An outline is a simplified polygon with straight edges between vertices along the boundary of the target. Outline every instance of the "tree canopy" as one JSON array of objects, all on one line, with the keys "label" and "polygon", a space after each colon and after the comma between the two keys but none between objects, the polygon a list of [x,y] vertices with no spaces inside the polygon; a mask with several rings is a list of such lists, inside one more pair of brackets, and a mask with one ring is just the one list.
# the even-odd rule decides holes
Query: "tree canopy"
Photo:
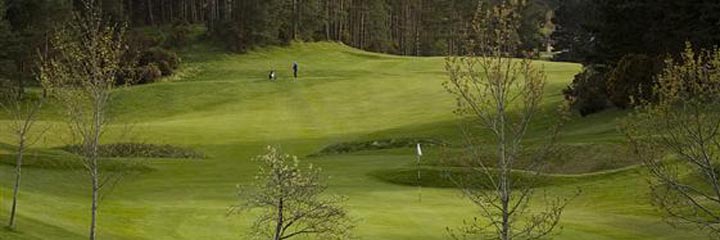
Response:
[{"label": "tree canopy", "polygon": [[562,0],[553,21],[558,26],[553,35],[556,47],[561,50],[560,60],[580,62],[586,66],[586,71],[578,77],[598,80],[588,81],[577,77],[565,92],[568,99],[575,99],[575,107],[585,114],[598,111],[608,106],[606,99],[616,107],[623,108],[634,106],[629,99],[648,100],[650,88],[654,83],[654,78],[662,67],[663,63],[662,59],[668,56],[679,56],[684,50],[685,42],[689,42],[697,49],[710,49],[720,43],[720,8],[720,2],[712,0],[693,0],[685,1],[663,0]]}]

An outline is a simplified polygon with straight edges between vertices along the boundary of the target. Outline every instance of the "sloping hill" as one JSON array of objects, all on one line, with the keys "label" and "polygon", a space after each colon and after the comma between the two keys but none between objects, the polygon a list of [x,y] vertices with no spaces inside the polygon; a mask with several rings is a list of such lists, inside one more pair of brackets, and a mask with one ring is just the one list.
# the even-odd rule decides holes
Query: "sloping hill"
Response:
[{"label": "sloping hill", "polygon": [[[250,158],[262,151],[264,145],[276,145],[296,155],[307,156],[335,143],[398,138],[425,138],[458,141],[456,117],[451,114],[453,101],[440,84],[445,78],[442,58],[416,58],[392,56],[364,52],[334,43],[298,44],[287,47],[271,47],[240,55],[227,54],[203,45],[193,46],[183,54],[185,62],[180,73],[170,81],[120,90],[115,94],[117,122],[131,123],[134,141],[187,146],[203,152],[209,157],[202,160],[149,160],[147,164],[152,170],[128,178],[114,189],[101,205],[99,235],[103,239],[244,239],[251,215],[226,216],[227,207],[235,202],[235,185],[249,182],[256,169]],[[426,188],[422,190],[422,203],[418,202],[418,188],[390,183],[376,176],[376,172],[408,168],[414,159],[412,149],[399,148],[320,156],[305,159],[322,167],[332,176],[331,191],[349,195],[351,212],[360,219],[357,235],[365,239],[444,239],[446,227],[459,225],[472,214],[471,206],[453,188]],[[607,173],[561,176],[563,184],[547,186],[546,191],[561,194],[582,187],[585,193],[569,207],[559,239],[678,239],[686,237],[688,232],[676,231],[661,222],[645,199],[646,188],[639,172],[632,169]],[[19,233],[0,231],[0,239],[84,239],[89,213],[87,181],[80,173],[65,169],[33,167],[25,171],[20,207]],[[615,132],[614,118],[622,116],[622,112],[610,112],[572,122],[566,129],[564,142],[585,145],[617,143],[620,139]],[[549,78],[545,107],[551,108],[562,100],[560,91],[580,68],[578,64],[539,62],[547,70]],[[0,220],[6,218],[12,173],[11,166],[1,165],[0,170],[2,205]],[[40,147],[44,148],[62,145],[61,131],[56,129]],[[300,78],[294,82],[290,77],[290,67],[293,61],[300,63]],[[121,142],[126,124],[117,124],[112,137]],[[266,75],[272,68],[279,72],[278,82],[267,81]],[[54,114],[46,114],[45,124],[55,123]],[[438,149],[426,149],[430,156],[436,156]],[[591,158],[586,161],[606,161],[601,158]]]}]

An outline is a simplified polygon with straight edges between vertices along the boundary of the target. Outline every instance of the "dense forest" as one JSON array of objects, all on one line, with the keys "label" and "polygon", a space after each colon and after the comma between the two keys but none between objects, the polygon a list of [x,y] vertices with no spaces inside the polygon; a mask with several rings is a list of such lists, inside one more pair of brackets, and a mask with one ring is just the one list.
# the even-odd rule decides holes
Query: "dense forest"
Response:
[{"label": "dense forest", "polygon": [[690,0],[686,1],[664,0],[643,1],[631,0],[562,0],[558,6],[553,21],[557,26],[552,38],[556,47],[564,52],[555,59],[582,63],[585,67],[584,71],[576,76],[574,81],[565,92],[567,97],[574,100],[575,107],[584,115],[593,113],[612,107],[624,109],[632,107],[642,100],[652,100],[653,96],[652,88],[667,56],[678,57],[689,43],[695,50],[715,48],[720,42],[720,0]]},{"label": "dense forest", "polygon": [[[323,40],[338,41],[364,50],[409,55],[442,55],[459,51],[459,37],[466,33],[478,4],[477,0],[363,0],[186,0],[101,0],[105,13],[120,21],[127,21],[130,27],[164,26],[176,24],[202,24],[208,27],[210,35],[218,37],[235,50],[241,51],[257,45],[280,44],[294,40],[313,41]],[[21,35],[34,34],[51,29],[53,24],[61,23],[68,18],[70,11],[80,1],[58,0],[6,0],[6,19]],[[532,0],[525,6],[522,38],[527,49],[541,48],[549,42],[550,14],[557,4],[554,0]]]},{"label": "dense forest", "polygon": [[[314,41],[321,40],[338,41],[362,49],[373,51],[409,55],[442,55],[449,52],[453,53],[458,51],[458,37],[466,32],[478,4],[477,0],[275,0],[125,0],[121,1],[105,1],[115,16],[128,19],[132,26],[166,25],[181,22],[193,24],[206,24],[212,35],[220,37],[235,50],[241,51],[256,45],[287,43],[292,40]],[[533,0],[526,5],[523,32],[523,36],[528,49],[541,47],[547,39],[547,34],[543,35],[549,13],[556,5],[546,0]]]}]

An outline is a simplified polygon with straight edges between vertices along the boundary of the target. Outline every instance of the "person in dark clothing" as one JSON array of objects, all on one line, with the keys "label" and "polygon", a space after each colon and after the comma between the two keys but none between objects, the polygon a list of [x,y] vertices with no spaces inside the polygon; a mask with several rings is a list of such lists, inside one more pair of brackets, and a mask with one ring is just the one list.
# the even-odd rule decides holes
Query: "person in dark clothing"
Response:
[{"label": "person in dark clothing", "polygon": [[292,68],[294,77],[296,80],[298,77],[298,67],[299,67],[297,62],[293,62]]},{"label": "person in dark clothing", "polygon": [[268,76],[269,80],[271,80],[271,81],[276,79],[276,74],[274,70],[271,70]]}]

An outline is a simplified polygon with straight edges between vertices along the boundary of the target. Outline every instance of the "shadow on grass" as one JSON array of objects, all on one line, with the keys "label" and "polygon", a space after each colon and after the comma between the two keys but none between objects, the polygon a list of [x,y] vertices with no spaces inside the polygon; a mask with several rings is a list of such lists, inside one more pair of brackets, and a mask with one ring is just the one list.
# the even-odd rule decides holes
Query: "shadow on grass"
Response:
[{"label": "shadow on grass", "polygon": [[[168,145],[139,144],[135,143],[115,143],[115,144],[100,145],[101,166],[101,170],[114,171],[125,171],[146,172],[155,170],[147,165],[148,159],[203,159],[207,157],[202,153],[192,149]],[[79,147],[74,145],[61,147],[48,149],[30,149],[25,153],[23,161],[23,167],[27,168],[50,169],[73,170],[82,169],[85,167],[81,157],[74,153],[79,152]],[[0,143],[0,165],[15,166],[16,161],[15,146]]]},{"label": "shadow on grass", "polygon": [[[51,233],[53,237],[52,239],[82,239],[87,237],[70,231],[69,231],[59,226],[53,225],[20,215],[18,215],[17,224],[17,228],[14,230],[4,227],[0,228],[0,239],[30,240],[42,240],[47,239],[47,233]],[[43,233],[37,235],[34,233]],[[4,214],[2,217],[6,217]]]},{"label": "shadow on grass", "polygon": [[[400,185],[409,186],[419,186],[437,188],[458,188],[458,182],[471,182],[471,185],[479,189],[485,189],[490,190],[491,184],[487,184],[487,179],[483,177],[483,173],[471,168],[455,167],[436,167],[422,166],[419,168],[409,168],[383,169],[370,172],[368,175],[384,182]],[[629,171],[635,171],[635,168],[630,167],[616,170],[591,174],[571,175],[561,175],[543,174],[536,176],[529,172],[513,171],[511,174],[512,181],[516,183],[516,187],[526,187],[529,182],[533,182],[531,187],[537,188],[585,183],[591,181],[605,178],[619,174],[623,174]],[[421,174],[418,180],[418,170]],[[536,181],[528,181],[532,179]]]},{"label": "shadow on grass", "polygon": [[[543,158],[544,164],[543,172],[551,174],[583,174],[607,171],[642,164],[639,160],[633,156],[629,148],[623,144],[599,143],[578,143],[574,144],[559,144]],[[443,155],[427,159],[424,165],[436,167],[462,167],[473,166],[473,162],[481,158],[483,163],[489,167],[493,167],[495,163],[495,149],[490,146],[479,146],[471,149],[455,148],[447,148],[443,149]],[[532,159],[538,155],[541,151],[539,146],[531,145],[525,148],[520,154],[519,158],[515,164],[515,169],[524,169],[531,164]]]},{"label": "shadow on grass", "polygon": [[[25,155],[23,159],[23,168],[49,169],[66,170],[77,170],[84,169],[83,161],[77,156],[60,150],[50,149],[30,149]],[[101,170],[112,171],[122,171],[145,172],[155,171],[154,169],[148,166],[143,159],[123,158],[103,158],[100,166]],[[16,154],[0,154],[0,165],[16,166]]]}]

